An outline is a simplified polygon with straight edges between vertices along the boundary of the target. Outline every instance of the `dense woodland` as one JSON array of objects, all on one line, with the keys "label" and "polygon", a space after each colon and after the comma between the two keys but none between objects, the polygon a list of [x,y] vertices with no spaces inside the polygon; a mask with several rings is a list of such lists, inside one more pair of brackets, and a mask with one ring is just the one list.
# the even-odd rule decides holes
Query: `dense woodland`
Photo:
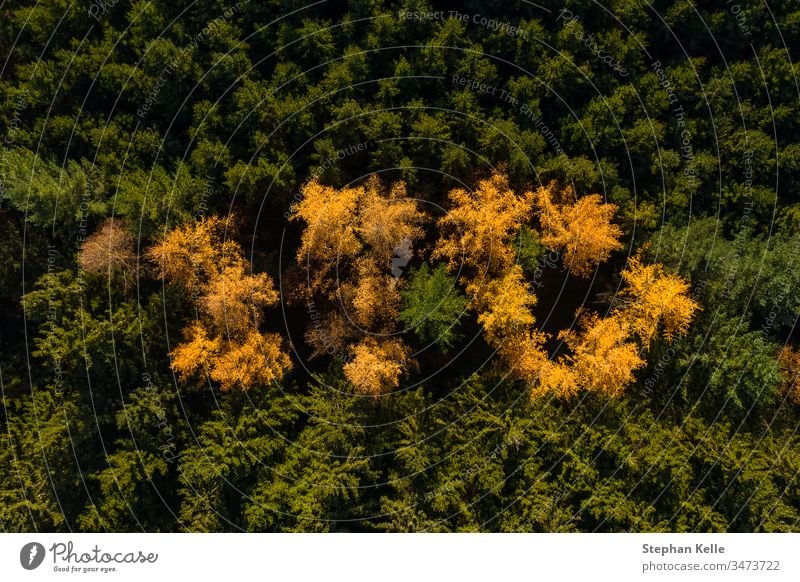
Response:
[{"label": "dense woodland", "polygon": [[800,297],[800,6],[791,1],[475,1],[451,2],[200,0],[193,2],[24,0],[0,6],[0,351],[0,528],[4,531],[504,531],[800,531],[800,338],[796,330]]}]

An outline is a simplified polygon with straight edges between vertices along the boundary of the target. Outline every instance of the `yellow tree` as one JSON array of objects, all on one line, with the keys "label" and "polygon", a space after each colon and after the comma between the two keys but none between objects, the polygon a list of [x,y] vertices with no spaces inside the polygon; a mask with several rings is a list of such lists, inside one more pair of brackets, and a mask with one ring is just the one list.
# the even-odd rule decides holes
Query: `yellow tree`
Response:
[{"label": "yellow tree", "polygon": [[301,266],[311,262],[326,263],[334,263],[338,260],[356,256],[362,249],[362,244],[358,238],[356,231],[358,214],[366,194],[363,186],[338,189],[323,185],[315,180],[306,184],[301,190],[302,199],[294,206],[295,213],[291,216],[290,220],[302,220],[306,224],[297,253],[297,259]]},{"label": "yellow tree", "polygon": [[535,321],[531,308],[536,304],[536,299],[524,277],[522,269],[519,265],[513,265],[508,271],[484,284],[473,282],[467,288],[468,293],[474,296],[472,308],[478,312],[478,322],[483,326],[489,342],[498,345],[505,337],[522,332],[534,325]]},{"label": "yellow tree", "polygon": [[217,276],[229,261],[238,259],[241,253],[239,245],[229,237],[232,221],[213,216],[196,222],[177,227],[167,232],[160,242],[151,247],[146,254],[156,268],[156,275],[172,283],[179,284],[194,294],[204,287],[209,280]]},{"label": "yellow tree", "polygon": [[442,233],[433,252],[433,258],[445,258],[451,268],[458,267],[462,262],[472,270],[479,272],[501,273],[511,267],[517,254],[512,240],[522,226],[531,220],[534,195],[531,191],[518,196],[510,187],[506,176],[496,173],[489,178],[480,181],[477,190],[454,189],[449,193],[450,209],[437,223]]},{"label": "yellow tree", "polygon": [[209,374],[222,349],[222,340],[218,337],[211,337],[205,327],[197,321],[184,330],[185,341],[174,348],[171,353],[171,366],[181,380],[186,381],[198,374]]},{"label": "yellow tree", "polygon": [[386,193],[377,176],[372,176],[366,184],[363,202],[358,214],[357,231],[361,239],[370,249],[377,263],[383,265],[388,263],[402,244],[409,244],[422,237],[424,233],[421,226],[426,216],[419,210],[416,201],[408,199],[405,182],[395,182]]},{"label": "yellow tree", "polygon": [[643,265],[638,256],[630,259],[627,268],[621,273],[626,286],[623,290],[621,296],[625,305],[624,314],[632,329],[639,337],[645,347],[649,346],[662,327],[665,338],[671,340],[675,335],[685,332],[700,306],[689,294],[690,285],[679,276],[665,273],[662,264]]},{"label": "yellow tree", "polygon": [[544,347],[547,336],[538,330],[525,330],[508,334],[500,340],[497,346],[499,356],[513,378],[524,382],[533,390],[540,386],[543,375],[550,363],[548,354]]},{"label": "yellow tree", "polygon": [[231,263],[209,281],[199,301],[201,306],[210,319],[212,324],[217,331],[228,335],[243,336],[260,324],[263,318],[263,308],[276,304],[279,297],[271,278],[265,274],[247,274],[244,260]]},{"label": "yellow tree", "polygon": [[352,359],[343,367],[344,375],[357,391],[362,394],[376,396],[386,393],[398,387],[401,377],[408,369],[410,363],[409,356],[409,349],[398,339],[393,338],[383,339],[378,339],[368,336],[355,345],[351,347]]},{"label": "yellow tree", "polygon": [[[405,184],[399,181],[386,189],[376,175],[359,186],[337,189],[313,181],[303,187],[301,200],[294,208],[293,220],[302,220],[305,225],[297,255],[298,261],[309,268],[307,288],[298,294],[315,306],[312,325],[306,334],[306,340],[314,349],[314,355],[326,354],[337,355],[348,353],[353,357],[345,367],[345,374],[358,392],[377,394],[397,386],[403,370],[408,366],[408,350],[400,340],[377,340],[363,335],[370,332],[391,333],[395,328],[401,299],[396,276],[392,272],[392,259],[399,252],[410,253],[414,242],[424,235],[423,226],[426,216],[408,196]],[[315,307],[318,298],[321,302],[319,310]]]},{"label": "yellow tree", "polygon": [[613,314],[601,319],[595,314],[584,317],[582,324],[582,332],[578,334],[563,332],[559,335],[567,343],[572,353],[564,359],[570,364],[577,386],[586,390],[612,397],[621,396],[627,386],[635,381],[634,372],[646,364],[639,354],[641,348],[631,340],[631,330],[629,324],[618,314]]},{"label": "yellow tree", "polygon": [[292,364],[282,349],[280,337],[275,334],[262,334],[257,330],[263,318],[262,310],[279,300],[270,276],[263,274],[248,274],[241,247],[225,235],[228,222],[213,216],[202,221],[179,227],[167,233],[147,254],[155,265],[158,275],[190,291],[198,309],[199,319],[184,331],[186,341],[176,346],[171,353],[172,368],[183,381],[203,373],[218,382],[223,390],[238,388],[245,390],[258,383],[271,382],[283,375]]},{"label": "yellow tree", "polygon": [[354,273],[355,283],[347,282],[340,286],[343,302],[351,317],[359,327],[375,331],[391,331],[397,318],[400,304],[400,297],[397,287],[397,280],[387,273],[384,268],[383,272],[370,258],[362,258],[357,263]]},{"label": "yellow tree", "polygon": [[228,349],[213,360],[213,366],[210,373],[212,379],[218,382],[223,390],[238,388],[245,391],[255,385],[266,384],[279,380],[291,367],[289,356],[283,351],[281,338],[276,334],[262,334],[253,329],[243,341],[229,342]]},{"label": "yellow tree", "polygon": [[619,240],[622,235],[621,229],[611,222],[617,207],[612,204],[603,204],[601,195],[593,194],[575,200],[575,191],[570,185],[559,193],[554,182],[545,187],[539,188],[535,194],[536,208],[542,230],[541,242],[548,248],[557,249],[563,252],[563,262],[571,271],[580,276],[588,276],[596,265],[605,261],[609,258],[611,251],[623,248]]}]

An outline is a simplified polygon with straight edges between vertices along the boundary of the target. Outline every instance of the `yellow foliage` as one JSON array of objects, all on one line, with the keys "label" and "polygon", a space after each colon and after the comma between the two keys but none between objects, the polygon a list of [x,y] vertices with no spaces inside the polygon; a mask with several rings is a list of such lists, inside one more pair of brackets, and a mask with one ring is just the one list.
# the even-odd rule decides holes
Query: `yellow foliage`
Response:
[{"label": "yellow foliage", "polygon": [[202,221],[177,228],[167,233],[161,241],[147,252],[159,275],[186,288],[197,301],[200,321],[187,328],[185,342],[175,347],[171,354],[173,369],[183,381],[202,371],[218,382],[224,391],[234,388],[249,389],[253,384],[273,382],[290,368],[289,356],[282,351],[280,337],[274,334],[261,335],[257,329],[262,320],[262,308],[276,304],[279,297],[271,278],[265,274],[249,274],[239,245],[225,236],[227,223],[216,217],[210,217]]},{"label": "yellow foliage", "polygon": [[313,311],[311,315],[312,323],[305,335],[305,340],[314,350],[309,358],[314,358],[326,355],[342,359],[346,352],[346,348],[355,331],[350,322],[343,317],[340,313],[334,312],[323,315],[317,311]]},{"label": "yellow foliage", "polygon": [[136,268],[136,258],[134,250],[134,240],[121,221],[111,217],[105,221],[98,230],[87,238],[82,245],[78,255],[78,263],[83,270],[90,274],[110,276],[114,274],[120,274],[126,287],[133,282]]},{"label": "yellow foliage", "polygon": [[[604,204],[600,195],[594,194],[582,197],[574,202],[557,203],[553,199],[553,194],[556,189],[555,183],[538,189],[535,196],[538,216],[543,230],[541,241],[547,248],[563,250],[564,255],[563,260],[565,265],[578,276],[590,276],[593,267],[609,258],[611,251],[623,248],[619,240],[622,235],[622,230],[611,222],[617,207],[612,204]],[[559,196],[559,200],[571,200],[575,198],[574,189],[569,185]]]},{"label": "yellow foliage", "polygon": [[395,254],[395,250],[401,245],[421,238],[424,234],[420,225],[424,222],[424,214],[418,210],[416,201],[408,199],[405,183],[399,182],[392,185],[387,197],[377,176],[372,176],[365,186],[365,194],[359,213],[357,231],[361,238],[370,248],[378,263],[387,264]]},{"label": "yellow foliage", "polygon": [[783,394],[788,394],[789,399],[796,404],[800,404],[800,351],[795,350],[789,346],[785,346],[779,354],[779,362],[782,376],[781,389]]},{"label": "yellow foliage", "polygon": [[210,374],[212,379],[220,383],[220,387],[224,391],[238,388],[246,391],[255,385],[266,384],[279,380],[291,367],[291,362],[287,354],[283,351],[281,338],[276,334],[261,334],[256,331],[251,331],[243,342],[232,343],[229,349],[213,360],[213,367]]},{"label": "yellow foliage", "polygon": [[639,347],[630,340],[631,330],[629,324],[617,312],[604,318],[592,315],[584,319],[582,334],[562,333],[561,336],[571,348],[572,354],[566,358],[571,363],[573,371],[581,388],[613,397],[621,396],[627,386],[635,381],[634,372],[645,365],[645,361],[639,356]]},{"label": "yellow foliage", "polygon": [[361,260],[357,268],[357,281],[355,286],[348,284],[342,286],[343,295],[348,295],[352,307],[351,316],[360,327],[367,328],[372,328],[382,321],[394,322],[397,316],[401,299],[397,287],[397,281],[389,275],[380,273],[375,264],[368,260]]},{"label": "yellow foliage", "polygon": [[490,280],[485,284],[473,283],[467,287],[467,291],[474,296],[475,305],[479,313],[478,320],[484,327],[489,342],[497,345],[506,337],[520,332],[536,323],[530,308],[536,304],[536,296],[531,292],[528,284],[525,280],[522,268],[518,265],[513,265],[510,269],[500,276]]},{"label": "yellow foliage", "polygon": [[502,339],[498,346],[498,354],[509,369],[512,377],[531,385],[538,382],[540,373],[548,361],[548,353],[542,348],[546,339],[546,335],[538,331],[520,331],[509,335]]},{"label": "yellow foliage", "polygon": [[367,331],[390,333],[395,327],[401,300],[397,280],[392,274],[392,260],[398,252],[409,253],[413,242],[425,235],[422,226],[426,217],[415,201],[408,198],[405,184],[399,181],[386,190],[377,176],[372,176],[361,186],[337,189],[311,182],[304,187],[302,199],[294,208],[297,214],[291,218],[304,221],[306,225],[297,255],[298,261],[308,267],[308,287],[304,295],[307,301],[322,297],[343,311],[341,315],[326,309],[315,311],[311,329],[306,332],[306,340],[314,349],[314,357],[322,354],[339,355],[348,352],[354,357],[345,366],[345,374],[360,393],[379,394],[397,386],[400,376],[408,365],[408,350],[400,340],[378,340],[367,338],[352,347],[347,344]]},{"label": "yellow foliage", "polygon": [[438,221],[440,231],[444,233],[438,240],[432,256],[446,259],[451,268],[458,267],[461,262],[474,270],[501,273],[514,263],[516,250],[513,244],[513,238],[523,224],[528,223],[532,215],[533,193],[528,192],[520,196],[511,190],[507,177],[498,172],[488,179],[482,180],[475,191],[469,192],[463,189],[452,190],[449,194],[451,206],[446,215]]},{"label": "yellow foliage", "polygon": [[205,292],[200,299],[200,304],[208,315],[219,333],[238,336],[244,336],[262,322],[262,308],[275,304],[278,300],[278,294],[273,285],[272,279],[266,274],[249,275],[245,271],[245,264],[241,261],[230,265],[212,279],[205,288]]},{"label": "yellow foliage", "polygon": [[157,276],[180,285],[194,293],[223,269],[226,264],[232,260],[237,260],[241,253],[241,247],[227,236],[228,222],[214,216],[176,228],[167,233],[160,242],[149,249],[147,255],[156,267]]},{"label": "yellow foliage", "polygon": [[399,339],[376,339],[372,337],[367,337],[351,348],[353,358],[343,368],[345,376],[359,393],[376,396],[386,393],[398,387],[401,376],[406,372],[409,365],[409,350]]},{"label": "yellow foliage", "polygon": [[178,375],[181,380],[185,381],[200,372],[208,373],[212,367],[221,350],[222,342],[219,337],[211,338],[204,327],[198,323],[194,323],[183,333],[187,341],[177,346],[171,353],[171,367]]},{"label": "yellow foliage", "polygon": [[264,384],[277,380],[291,368],[291,362],[287,354],[283,351],[281,338],[276,334],[261,334],[256,331],[251,331],[242,342],[225,342],[219,337],[210,337],[206,329],[200,323],[195,323],[186,330],[185,335],[188,340],[179,345],[171,352],[172,368],[178,375],[181,380],[185,381],[201,373],[207,374],[220,384],[220,388],[225,391],[235,388],[246,390],[257,384]]},{"label": "yellow foliage", "polygon": [[363,248],[356,234],[358,213],[366,194],[363,186],[339,189],[323,185],[315,180],[306,184],[301,190],[302,198],[296,205],[292,220],[302,219],[306,224],[297,253],[297,261],[304,266],[308,261],[330,263],[335,262],[341,258],[356,256]]},{"label": "yellow foliage", "polygon": [[580,379],[575,370],[563,361],[554,362],[549,360],[544,362],[538,375],[538,382],[531,383],[531,399],[535,399],[547,395],[552,395],[561,399],[567,399],[573,397],[581,387]]},{"label": "yellow foliage", "polygon": [[643,265],[638,258],[631,258],[627,268],[621,273],[626,285],[621,297],[629,302],[624,312],[633,330],[647,347],[658,334],[659,326],[663,325],[665,337],[670,340],[676,335],[685,332],[699,308],[699,304],[689,296],[690,285],[678,275],[665,274],[663,266],[659,264]]}]

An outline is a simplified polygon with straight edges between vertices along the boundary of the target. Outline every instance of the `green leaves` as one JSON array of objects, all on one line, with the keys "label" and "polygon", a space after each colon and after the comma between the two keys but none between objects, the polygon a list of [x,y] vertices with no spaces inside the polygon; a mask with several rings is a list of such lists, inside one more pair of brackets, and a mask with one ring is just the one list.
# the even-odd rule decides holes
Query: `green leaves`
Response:
[{"label": "green leaves", "polygon": [[466,308],[467,302],[463,294],[456,285],[456,279],[448,275],[445,264],[437,265],[432,271],[426,262],[411,273],[408,289],[401,292],[403,300],[403,308],[399,316],[407,327],[412,329],[422,342],[437,343],[442,351],[452,347],[460,338],[458,323]]}]

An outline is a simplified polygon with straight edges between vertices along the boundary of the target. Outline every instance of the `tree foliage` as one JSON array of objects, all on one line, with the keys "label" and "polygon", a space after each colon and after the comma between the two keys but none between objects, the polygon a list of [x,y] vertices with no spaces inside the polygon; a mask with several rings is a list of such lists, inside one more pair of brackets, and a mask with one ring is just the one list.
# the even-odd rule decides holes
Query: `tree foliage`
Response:
[{"label": "tree foliage", "polygon": [[600,531],[798,531],[800,521],[798,395],[800,124],[797,84],[800,8],[791,2],[736,6],[710,3],[508,3],[466,0],[457,9],[516,27],[518,34],[447,16],[454,2],[404,3],[404,9],[445,15],[423,21],[398,17],[397,6],[379,0],[321,3],[303,11],[287,2],[100,3],[20,0],[2,8],[0,42],[6,49],[0,96],[0,530],[17,532],[136,531]]}]

